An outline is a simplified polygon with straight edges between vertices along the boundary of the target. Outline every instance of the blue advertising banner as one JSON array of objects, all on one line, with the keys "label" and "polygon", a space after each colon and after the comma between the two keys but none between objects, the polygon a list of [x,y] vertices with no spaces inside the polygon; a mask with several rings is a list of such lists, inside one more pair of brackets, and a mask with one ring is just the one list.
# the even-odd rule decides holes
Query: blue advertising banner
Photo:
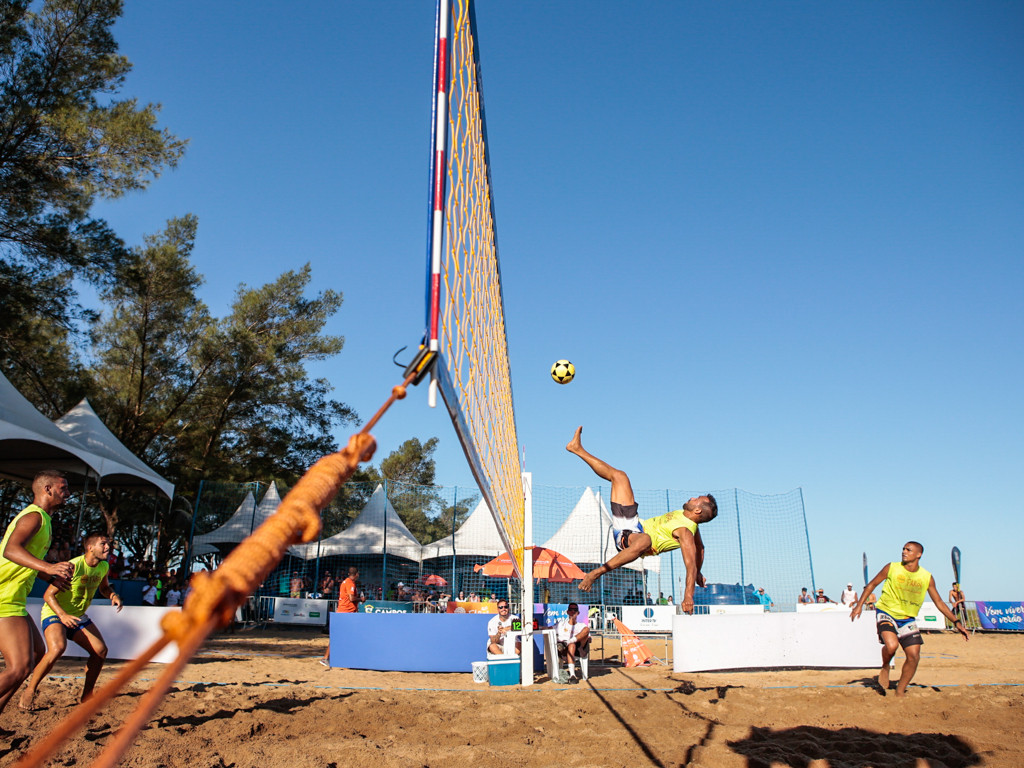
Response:
[{"label": "blue advertising banner", "polygon": [[[553,627],[568,617],[567,611],[568,603],[558,604],[550,604],[536,603],[534,606],[534,619],[540,627]],[[578,603],[580,614],[580,621],[586,621],[589,615],[589,604]]]},{"label": "blue advertising banner", "polygon": [[363,613],[413,613],[413,602],[385,601],[371,600],[360,604],[358,608],[358,612]]},{"label": "blue advertising banner", "polygon": [[1024,631],[1024,602],[990,602],[976,601],[975,603],[982,628],[1002,630]]}]

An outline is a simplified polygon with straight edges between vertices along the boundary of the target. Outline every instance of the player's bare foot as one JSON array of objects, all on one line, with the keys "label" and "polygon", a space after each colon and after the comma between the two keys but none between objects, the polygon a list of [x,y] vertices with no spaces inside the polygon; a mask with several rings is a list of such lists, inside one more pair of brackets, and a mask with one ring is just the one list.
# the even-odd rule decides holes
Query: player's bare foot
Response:
[{"label": "player's bare foot", "polygon": [[889,687],[889,670],[888,666],[884,666],[880,671],[877,677],[878,685],[883,691],[887,691]]},{"label": "player's bare foot", "polygon": [[582,426],[577,428],[571,441],[566,446],[566,450],[577,455],[582,449],[581,436],[582,430]]}]

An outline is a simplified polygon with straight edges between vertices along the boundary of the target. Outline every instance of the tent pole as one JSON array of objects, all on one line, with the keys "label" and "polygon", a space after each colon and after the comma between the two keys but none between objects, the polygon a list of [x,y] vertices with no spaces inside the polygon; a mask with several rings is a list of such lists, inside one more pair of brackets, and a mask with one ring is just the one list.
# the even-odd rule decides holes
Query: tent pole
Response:
[{"label": "tent pole", "polygon": [[455,543],[456,520],[457,516],[458,489],[455,485],[454,491],[452,522],[452,567],[450,585],[452,592],[451,598],[455,598],[455,591],[454,593],[457,558]]},{"label": "tent pole", "polygon": [[87,471],[85,475],[85,480],[81,497],[77,525],[75,533],[76,537],[76,543],[81,540],[82,533],[81,533],[85,502],[88,486],[88,480],[89,476]]},{"label": "tent pole", "polygon": [[194,506],[190,528],[186,566],[185,572],[186,576],[190,576],[193,559],[193,548],[192,544],[194,535],[195,521],[198,514],[199,503],[202,495],[204,480],[201,479],[198,489],[196,499]]}]

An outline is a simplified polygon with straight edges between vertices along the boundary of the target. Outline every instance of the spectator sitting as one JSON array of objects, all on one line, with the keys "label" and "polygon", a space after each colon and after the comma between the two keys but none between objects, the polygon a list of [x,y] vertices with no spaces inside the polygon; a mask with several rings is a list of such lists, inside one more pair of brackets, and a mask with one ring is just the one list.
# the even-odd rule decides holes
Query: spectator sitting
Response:
[{"label": "spectator sitting", "polygon": [[[498,614],[489,621],[487,626],[488,640],[487,650],[488,654],[505,655],[505,637],[511,631],[512,623],[518,616],[510,613],[509,603],[505,598],[497,602]],[[517,637],[515,645],[515,651],[518,655],[521,650],[521,641]]]},{"label": "spectator sitting", "polygon": [[458,595],[457,601],[460,602],[465,602],[466,599],[463,591],[460,591]]},{"label": "spectator sitting", "polygon": [[478,594],[474,592],[470,594],[469,599],[470,602],[480,602],[479,596],[477,595]]},{"label": "spectator sitting", "polygon": [[590,643],[590,633],[588,624],[577,621],[579,610],[577,603],[570,603],[567,608],[568,618],[559,622],[556,631],[557,646],[560,659],[566,663],[569,671],[569,682],[574,683],[578,682],[575,671],[575,657],[587,657]]}]

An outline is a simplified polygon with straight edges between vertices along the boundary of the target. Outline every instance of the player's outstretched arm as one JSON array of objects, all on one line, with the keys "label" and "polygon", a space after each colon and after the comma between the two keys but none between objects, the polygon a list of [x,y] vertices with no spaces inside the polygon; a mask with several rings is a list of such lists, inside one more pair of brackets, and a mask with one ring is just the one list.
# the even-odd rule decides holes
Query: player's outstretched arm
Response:
[{"label": "player's outstretched arm", "polygon": [[883,582],[888,576],[889,566],[887,563],[863,590],[859,598],[856,602],[851,610],[851,622],[861,616],[864,603],[873,592],[875,588]]},{"label": "player's outstretched arm", "polygon": [[683,611],[688,614],[692,614],[694,609],[694,592],[699,571],[698,566],[697,541],[692,533],[686,527],[675,530],[674,534],[678,541],[686,572],[685,588],[681,606]]},{"label": "player's outstretched arm", "polygon": [[935,605],[944,616],[953,623],[954,627],[959,631],[966,641],[970,639],[970,635],[964,626],[962,621],[954,615],[942,599],[938,592],[933,576],[929,582],[928,593]]}]

